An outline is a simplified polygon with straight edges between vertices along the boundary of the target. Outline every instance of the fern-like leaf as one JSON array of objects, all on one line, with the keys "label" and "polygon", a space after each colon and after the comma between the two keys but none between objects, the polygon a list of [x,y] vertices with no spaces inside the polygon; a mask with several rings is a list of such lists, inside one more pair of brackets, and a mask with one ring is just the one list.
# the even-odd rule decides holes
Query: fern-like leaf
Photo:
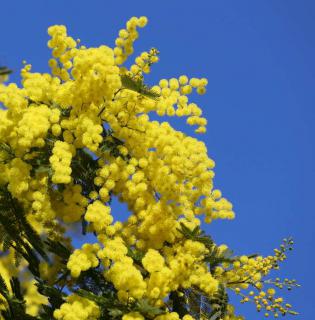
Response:
[{"label": "fern-like leaf", "polygon": [[138,93],[150,99],[156,100],[158,99],[160,95],[149,87],[145,85],[142,78],[138,78],[136,79],[128,75],[122,75],[121,78],[122,84],[124,88]]}]

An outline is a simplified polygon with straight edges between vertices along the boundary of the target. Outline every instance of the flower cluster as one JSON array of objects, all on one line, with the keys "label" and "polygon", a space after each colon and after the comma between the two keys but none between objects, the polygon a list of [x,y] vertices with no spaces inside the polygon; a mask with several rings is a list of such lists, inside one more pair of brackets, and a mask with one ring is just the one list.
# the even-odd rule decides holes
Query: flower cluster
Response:
[{"label": "flower cluster", "polygon": [[113,219],[113,218],[110,213],[111,211],[109,206],[105,206],[103,203],[98,200],[97,200],[90,204],[87,208],[87,210],[85,216],[85,220],[93,224],[93,229],[97,232],[105,231],[106,227],[108,226],[112,223]]},{"label": "flower cluster", "polygon": [[79,277],[81,272],[90,269],[90,268],[98,266],[99,262],[98,258],[97,258],[96,254],[99,249],[99,245],[97,243],[93,244],[91,244],[87,243],[83,245],[81,249],[76,249],[72,254],[69,259],[67,264],[67,268],[71,271],[71,275],[76,278]]},{"label": "flower cluster", "polygon": [[117,291],[118,298],[122,301],[127,301],[131,297],[137,299],[142,298],[145,293],[146,288],[146,284],[140,271],[134,266],[132,258],[128,257],[124,257],[124,258],[116,262],[109,270],[105,275],[105,278],[109,281],[113,283],[118,292]]},{"label": "flower cluster", "polygon": [[88,204],[88,199],[82,195],[82,189],[81,185],[67,185],[62,193],[62,201],[60,201],[60,194],[58,193],[53,196],[52,201],[53,208],[56,213],[64,222],[68,223],[75,222],[79,221],[84,213],[86,208]]},{"label": "flower cluster", "polygon": [[143,16],[139,18],[133,17],[128,21],[126,25],[126,29],[121,29],[119,32],[119,36],[115,42],[116,46],[114,49],[115,57],[115,61],[117,65],[124,63],[128,57],[134,52],[133,45],[134,42],[138,37],[137,27],[144,28],[147,23],[147,18]]},{"label": "flower cluster", "polygon": [[38,106],[32,105],[27,109],[25,110],[21,119],[18,124],[17,133],[18,140],[17,141],[20,146],[24,148],[37,147],[43,147],[45,144],[45,138],[50,127],[50,115],[54,121],[54,117],[59,117],[56,113],[49,109],[46,105],[43,104]]},{"label": "flower cluster", "polygon": [[72,319],[83,320],[95,320],[99,319],[100,311],[97,305],[93,302],[87,299],[80,297],[76,295],[72,295],[68,297],[67,302],[61,305],[60,309],[56,309],[54,312],[54,318],[58,320],[68,320]]},{"label": "flower cluster", "polygon": [[[276,318],[280,315],[291,314],[295,315],[297,313],[291,310],[292,306],[289,304],[284,302],[284,298],[276,296],[276,291],[273,286],[281,288],[285,286],[291,287],[297,284],[293,281],[287,281],[283,284],[280,283],[280,279],[272,280],[266,280],[263,278],[273,270],[279,270],[279,263],[286,259],[286,251],[292,249],[292,240],[284,239],[284,243],[280,247],[280,249],[274,249],[275,255],[265,257],[259,256],[250,258],[246,256],[242,256],[231,264],[225,264],[215,269],[215,276],[222,282],[226,283],[226,285],[233,289],[236,293],[242,297],[241,303],[254,302],[258,311],[265,309],[265,316],[267,317],[272,313]],[[252,285],[254,290],[247,290],[247,292],[242,291],[248,289]],[[264,290],[267,285],[268,287]]]}]

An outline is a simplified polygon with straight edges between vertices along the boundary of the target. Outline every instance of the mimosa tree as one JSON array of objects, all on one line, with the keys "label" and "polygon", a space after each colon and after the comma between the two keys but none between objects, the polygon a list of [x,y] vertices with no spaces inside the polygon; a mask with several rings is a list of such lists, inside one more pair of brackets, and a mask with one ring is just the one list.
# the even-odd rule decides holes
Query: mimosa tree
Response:
[{"label": "mimosa tree", "polygon": [[[97,48],[88,48],[68,35],[65,25],[50,26],[48,46],[52,49],[52,58],[48,61],[52,73],[33,73],[29,63],[21,70],[21,87],[14,83],[0,83],[0,209],[0,319],[48,319],[81,320],[106,319],[141,320],[241,319],[229,302],[229,294],[234,291],[243,302],[252,302],[266,315],[296,314],[282,298],[277,296],[275,288],[298,286],[294,281],[267,278],[270,271],[277,269],[292,246],[292,239],[287,239],[271,256],[249,255],[234,255],[228,246],[218,244],[201,229],[201,222],[210,223],[216,219],[234,219],[232,204],[213,186],[214,161],[208,157],[205,143],[174,129],[168,122],[151,121],[149,115],[186,117],[187,124],[196,128],[195,132],[201,134],[206,131],[207,120],[202,115],[202,110],[190,98],[190,93],[205,94],[208,80],[184,76],[161,80],[153,87],[146,85],[145,76],[158,61],[158,51],[154,48],[140,54],[128,68],[125,63],[134,50],[133,45],[138,36],[137,29],[146,26],[147,17],[132,17],[120,32],[113,48],[103,45]],[[82,225],[82,237],[89,233],[95,235],[95,243],[88,241],[80,248],[75,249],[68,231]],[[118,212],[113,215],[111,204],[113,197],[128,205],[129,218],[122,221]],[[2,67],[3,75],[7,75],[9,70]]]}]

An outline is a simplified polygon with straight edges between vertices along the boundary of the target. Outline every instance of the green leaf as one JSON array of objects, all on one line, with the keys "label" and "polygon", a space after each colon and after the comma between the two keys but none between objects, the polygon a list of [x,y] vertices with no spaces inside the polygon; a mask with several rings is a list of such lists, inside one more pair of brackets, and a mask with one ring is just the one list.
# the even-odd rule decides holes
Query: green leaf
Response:
[{"label": "green leaf", "polygon": [[0,291],[2,294],[7,293],[9,292],[8,288],[4,280],[0,274]]},{"label": "green leaf", "polygon": [[11,288],[14,295],[18,300],[23,300],[23,296],[21,292],[20,282],[18,278],[16,277],[12,277],[10,281]]},{"label": "green leaf", "polygon": [[210,320],[217,320],[221,318],[221,311],[218,311],[214,313],[209,319]]},{"label": "green leaf", "polygon": [[108,304],[108,300],[105,297],[99,296],[96,295],[91,292],[82,289],[78,289],[80,290],[75,291],[76,294],[82,297],[90,300],[94,302],[99,305],[104,305]]},{"label": "green leaf", "polygon": [[122,75],[121,78],[122,83],[123,87],[132,91],[134,91],[150,99],[157,100],[160,96],[159,94],[143,83],[143,79],[139,78],[135,79],[130,76],[126,75]]},{"label": "green leaf", "polygon": [[141,314],[149,316],[150,318],[164,313],[166,312],[158,307],[150,305],[149,301],[146,299],[141,299],[136,302],[136,306],[135,310],[139,311]]},{"label": "green leaf", "polygon": [[38,277],[35,277],[36,281],[37,281],[36,285],[39,293],[47,297],[51,306],[54,309],[52,310],[57,309],[63,304],[65,300],[64,299],[66,295],[58,289],[53,286],[49,285],[43,280]]},{"label": "green leaf", "polygon": [[53,253],[60,257],[66,261],[67,261],[71,253],[71,251],[65,246],[61,243],[61,242],[50,239],[46,239],[45,243],[49,252]]},{"label": "green leaf", "polygon": [[107,310],[110,317],[115,318],[119,317],[122,318],[120,317],[124,314],[123,313],[120,309],[116,308],[111,308]]},{"label": "green leaf", "polygon": [[49,173],[50,175],[52,174],[52,170],[50,166],[46,166],[42,165],[43,166],[40,166],[34,169],[36,173]]},{"label": "green leaf", "polygon": [[143,257],[144,257],[145,253],[141,251],[134,248],[132,248],[128,247],[128,251],[127,255],[137,262],[141,262]]}]

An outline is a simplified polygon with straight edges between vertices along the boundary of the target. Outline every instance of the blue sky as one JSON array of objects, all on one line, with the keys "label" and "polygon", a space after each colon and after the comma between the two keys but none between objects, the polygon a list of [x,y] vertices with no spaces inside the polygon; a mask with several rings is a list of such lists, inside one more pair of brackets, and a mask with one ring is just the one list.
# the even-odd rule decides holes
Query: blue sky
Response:
[{"label": "blue sky", "polygon": [[[269,255],[285,236],[293,235],[296,243],[295,248],[284,265],[280,276],[298,279],[303,286],[289,294],[283,293],[301,314],[303,320],[314,319],[313,286],[314,211],[313,206],[315,171],[314,129],[315,75],[315,2],[311,0],[253,0],[145,1],[70,1],[29,1],[2,1],[0,27],[1,33],[0,63],[7,65],[17,72],[10,78],[15,81],[19,80],[18,72],[24,59],[33,64],[35,71],[47,71],[48,50],[46,44],[48,37],[46,30],[50,24],[66,24],[70,34],[89,46],[104,44],[113,45],[116,34],[130,16],[147,15],[150,24],[142,31],[135,48],[137,53],[155,46],[161,51],[160,63],[153,68],[153,72],[146,80],[151,84],[164,77],[168,78],[185,74],[192,77],[207,77],[209,82],[207,95],[196,98],[209,122],[207,134],[201,137],[208,147],[209,155],[216,161],[216,174],[215,183],[234,204],[236,219],[232,221],[218,221],[206,227],[218,243],[227,243],[237,254],[258,252]],[[257,314],[252,305],[241,305],[238,312],[253,320],[263,319],[263,315]],[[178,119],[171,123],[177,128],[190,134],[194,132]],[[117,207],[116,212],[122,209]]]}]

